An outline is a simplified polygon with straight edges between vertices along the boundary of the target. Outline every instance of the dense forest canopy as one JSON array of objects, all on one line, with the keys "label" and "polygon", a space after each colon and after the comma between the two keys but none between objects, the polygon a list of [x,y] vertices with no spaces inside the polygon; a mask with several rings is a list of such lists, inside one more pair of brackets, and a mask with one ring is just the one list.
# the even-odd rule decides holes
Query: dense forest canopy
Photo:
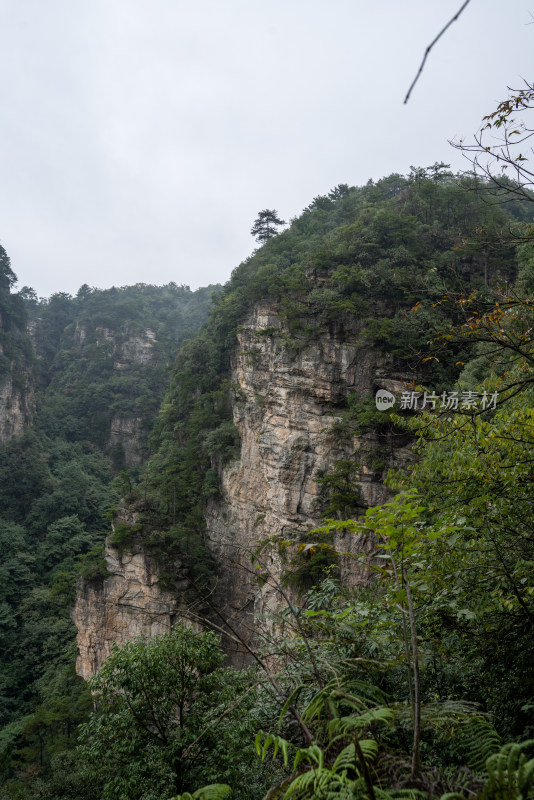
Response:
[{"label": "dense forest canopy", "polygon": [[[119,502],[121,483],[116,474],[125,468],[123,446],[110,443],[112,420],[137,418],[136,465],[146,458],[148,434],[153,424],[169,378],[168,368],[183,340],[194,333],[205,320],[216,286],[195,291],[173,284],[162,287],[146,285],[100,290],[83,285],[75,297],[62,292],[40,301],[28,286],[18,294],[12,292],[16,278],[2,249],[1,332],[5,373],[13,378],[13,389],[35,396],[34,421],[22,436],[6,441],[0,451],[0,488],[1,508],[0,535],[0,713],[2,768],[21,758],[29,772],[46,762],[59,742],[72,742],[75,728],[91,706],[84,684],[75,674],[75,627],[70,618],[77,576],[88,567],[95,551],[99,552],[110,527],[110,509]],[[45,744],[53,730],[54,746]]]},{"label": "dense forest canopy", "polygon": [[[116,297],[82,288],[77,298],[59,296],[40,304],[26,292],[28,311],[42,332],[37,354],[42,394],[34,428],[5,446],[0,458],[0,492],[4,501],[1,543],[3,558],[0,767],[0,798],[167,800],[178,796],[225,797],[230,789],[235,800],[259,798],[525,798],[533,795],[532,747],[534,600],[532,331],[534,256],[529,202],[486,203],[484,184],[437,164],[355,188],[343,184],[321,197],[235,269],[198,334],[187,339],[173,329],[175,313],[157,310],[190,295],[178,287],[122,289]],[[134,530],[118,526],[113,541],[123,549],[135,540],[156,557],[171,589],[173,576],[164,570],[177,552],[188,566],[191,579],[209,593],[218,567],[204,545],[204,507],[218,493],[221,468],[239,455],[239,438],[232,419],[231,359],[244,318],[258,301],[271,303],[284,322],[284,345],[298,352],[332,328],[357,327],[362,342],[389,355],[392,364],[422,387],[437,392],[453,387],[499,394],[492,408],[398,414],[391,422],[417,442],[415,467],[388,476],[393,501],[348,521],[336,513],[294,550],[295,561],[325,556],[312,584],[293,601],[280,621],[276,675],[268,652],[256,647],[253,667],[245,671],[225,669],[216,634],[179,625],[171,635],[116,648],[91,686],[98,698],[93,712],[88,691],[74,675],[74,628],[68,617],[77,571],[97,581],[105,569],[99,549],[109,523],[102,518],[123,494],[141,520]],[[113,344],[156,325],[161,346],[180,347],[159,414],[142,379],[118,384],[102,330],[113,330]],[[111,413],[138,411],[154,422],[147,464],[113,483],[105,448],[104,397]],[[336,553],[327,534],[338,529],[373,536],[379,558],[353,553],[375,576],[369,585],[352,591],[340,585],[335,573]],[[190,334],[203,314],[185,303],[186,332]],[[377,425],[376,417],[358,408],[362,425]]]}]

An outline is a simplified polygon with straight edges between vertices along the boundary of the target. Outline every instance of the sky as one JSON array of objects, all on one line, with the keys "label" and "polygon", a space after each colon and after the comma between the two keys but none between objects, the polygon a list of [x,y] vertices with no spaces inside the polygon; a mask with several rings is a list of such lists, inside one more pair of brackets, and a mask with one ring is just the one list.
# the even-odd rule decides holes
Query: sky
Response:
[{"label": "sky", "polygon": [[249,232],[259,209],[276,209],[285,221],[299,214],[314,198],[341,183],[361,185],[389,174],[444,161],[455,170],[468,168],[466,160],[447,143],[451,138],[469,138],[508,91],[533,78],[534,0],[473,0],[432,51],[408,105],[402,102],[427,46],[461,5],[458,0],[170,0],[0,0],[0,240],[22,285],[33,287],[41,298],[60,291],[74,294],[82,284],[103,288],[141,283],[200,286],[227,281],[232,270],[257,246]]}]

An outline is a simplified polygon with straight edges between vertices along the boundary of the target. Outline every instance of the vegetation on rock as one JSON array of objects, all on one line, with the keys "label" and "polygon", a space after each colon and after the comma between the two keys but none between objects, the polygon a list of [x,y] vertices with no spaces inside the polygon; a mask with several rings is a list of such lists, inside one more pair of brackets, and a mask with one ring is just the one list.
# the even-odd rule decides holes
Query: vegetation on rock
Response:
[{"label": "vegetation on rock", "polygon": [[[140,394],[115,374],[127,341],[143,334],[158,293],[152,286],[136,292],[120,290],[113,299],[83,287],[76,299],[61,296],[29,309],[39,320],[42,395],[35,429],[6,446],[0,457],[0,495],[4,501],[0,540],[3,549],[0,767],[0,798],[168,800],[176,796],[210,797],[259,798],[477,798],[518,800],[532,796],[534,562],[533,499],[532,244],[524,239],[532,231],[526,204],[487,205],[477,179],[453,176],[442,163],[355,189],[343,185],[315,200],[287,230],[275,236],[236,269],[199,334],[182,343],[151,438],[152,456],[138,475],[121,471],[116,483],[137,513],[135,528],[117,523],[114,542],[125,549],[133,536],[158,560],[169,589],[173,579],[164,569],[179,554],[197,588],[210,589],[218,566],[204,545],[204,507],[218,495],[220,471],[240,454],[232,413],[240,391],[231,381],[230,368],[240,326],[254,304],[267,300],[278,312],[284,327],[260,332],[298,351],[333,329],[341,340],[346,330],[387,355],[392,368],[411,376],[423,392],[464,391],[499,396],[493,406],[448,408],[378,417],[367,398],[348,395],[335,435],[372,430],[385,436],[393,429],[417,440],[415,465],[390,475],[391,503],[366,509],[353,482],[352,463],[340,461],[322,475],[325,523],[302,540],[284,542],[292,557],[286,583],[280,584],[258,551],[253,558],[263,585],[284,593],[288,607],[273,622],[273,637],[248,648],[255,670],[224,669],[219,634],[239,635],[211,616],[212,633],[179,624],[171,634],[117,647],[91,684],[97,704],[91,712],[88,692],[74,676],[72,627],[68,615],[80,554],[82,574],[91,580],[106,578],[98,548],[108,528],[102,514],[119,500],[102,448],[111,412],[154,419],[155,406],[139,379]],[[334,536],[341,531],[355,543],[344,556],[374,575],[368,586],[350,590],[337,581]],[[293,576],[299,597],[285,589]],[[175,303],[181,291],[166,288]]]}]

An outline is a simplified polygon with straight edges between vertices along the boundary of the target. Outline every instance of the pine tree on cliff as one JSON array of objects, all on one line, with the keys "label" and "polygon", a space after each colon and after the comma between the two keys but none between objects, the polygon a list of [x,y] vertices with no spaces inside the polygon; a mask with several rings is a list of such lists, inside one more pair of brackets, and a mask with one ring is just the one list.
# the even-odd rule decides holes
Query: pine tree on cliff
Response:
[{"label": "pine tree on cliff", "polygon": [[277,227],[286,224],[285,222],[278,217],[278,211],[266,209],[259,212],[257,217],[251,230],[251,234],[255,237],[257,242],[263,244],[269,239],[275,236],[278,232]]}]

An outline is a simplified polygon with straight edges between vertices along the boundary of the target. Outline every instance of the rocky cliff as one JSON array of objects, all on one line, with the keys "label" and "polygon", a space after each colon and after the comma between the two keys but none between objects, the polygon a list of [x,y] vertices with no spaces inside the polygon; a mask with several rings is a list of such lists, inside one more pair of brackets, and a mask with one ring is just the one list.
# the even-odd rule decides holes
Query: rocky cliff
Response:
[{"label": "rocky cliff", "polygon": [[22,311],[20,297],[11,295],[6,287],[2,287],[0,278],[0,307],[4,308],[4,314],[0,313],[0,443],[4,444],[11,439],[22,434],[26,426],[30,425],[33,419],[35,408],[35,399],[34,376],[32,370],[33,353],[32,330]]},{"label": "rocky cliff", "polygon": [[[232,368],[232,381],[235,388],[234,421],[241,438],[241,457],[222,471],[222,501],[212,502],[207,511],[208,538],[218,560],[217,605],[245,639],[250,639],[258,620],[284,603],[276,587],[288,563],[276,545],[265,549],[258,560],[260,571],[271,572],[272,579],[258,581],[249,557],[258,545],[270,537],[280,536],[285,540],[297,540],[312,528],[321,525],[325,501],[324,483],[319,478],[334,472],[338,464],[354,463],[353,479],[360,495],[359,510],[388,500],[388,492],[383,482],[388,469],[410,457],[405,439],[387,436],[379,443],[375,432],[342,428],[348,395],[354,394],[364,402],[380,387],[399,393],[407,377],[393,372],[391,359],[364,342],[357,320],[333,323],[310,341],[290,338],[277,312],[271,306],[258,304],[242,326]],[[354,585],[368,579],[349,557],[341,562],[342,581]],[[340,552],[353,552],[371,545],[339,537],[335,545]]]},{"label": "rocky cliff", "polygon": [[[311,339],[291,337],[274,306],[257,304],[240,328],[238,345],[232,361],[233,418],[241,439],[240,457],[221,470],[222,497],[210,502],[206,511],[207,539],[217,561],[217,583],[212,602],[246,641],[251,639],[256,624],[254,614],[265,615],[271,608],[280,606],[280,598],[270,579],[260,585],[249,560],[251,552],[262,540],[279,534],[292,541],[319,524],[326,500],[321,475],[329,474],[340,463],[354,463],[354,478],[360,491],[359,509],[383,502],[388,495],[382,480],[389,467],[407,458],[406,441],[386,436],[378,443],[376,433],[342,427],[349,394],[368,399],[378,387],[400,392],[405,376],[394,374],[390,358],[365,343],[357,321],[332,323],[328,329],[322,329]],[[84,677],[90,676],[108,653],[111,641],[123,642],[141,631],[152,633],[167,630],[182,603],[179,597],[160,590],[154,566],[139,547],[121,557],[108,545],[106,558],[111,575],[100,587],[80,584],[74,616],[78,629],[79,658],[78,671]],[[262,555],[262,569],[270,570],[275,582],[280,579],[286,564],[276,547]],[[355,584],[367,578],[347,558],[341,566],[343,581]],[[232,661],[237,664],[244,660],[243,650],[230,639],[225,643]],[[336,544],[344,551],[370,545],[339,540]]]},{"label": "rocky cliff", "polygon": [[[156,367],[158,361],[157,336],[149,327],[142,331],[116,331],[99,325],[93,329],[86,324],[77,324],[74,331],[74,341],[82,359],[88,349],[92,350],[91,358],[95,361],[95,346],[97,355],[100,360],[110,359],[110,380],[116,382],[122,378],[127,379],[133,374],[143,377],[138,368]],[[129,468],[140,466],[146,454],[146,443],[147,427],[142,415],[124,412],[113,415],[110,421],[105,449],[121,466]]]},{"label": "rocky cliff", "polygon": [[34,411],[34,392],[30,382],[30,375],[26,372],[18,375],[18,384],[22,377],[25,385],[23,389],[15,385],[13,370],[19,371],[12,365],[10,371],[0,378],[0,443],[4,443],[16,436],[22,435],[26,426],[30,424]]},{"label": "rocky cliff", "polygon": [[[151,636],[169,631],[177,618],[185,611],[178,596],[162,589],[159,584],[157,571],[153,560],[135,545],[127,552],[122,553],[108,544],[106,550],[106,561],[108,576],[101,581],[93,582],[82,580],[78,582],[76,601],[72,616],[78,630],[78,646],[77,673],[87,680],[93,675],[110,652],[112,643],[120,644],[141,633]],[[181,565],[176,564],[175,569],[179,574]],[[183,589],[188,585],[183,575]]]}]

